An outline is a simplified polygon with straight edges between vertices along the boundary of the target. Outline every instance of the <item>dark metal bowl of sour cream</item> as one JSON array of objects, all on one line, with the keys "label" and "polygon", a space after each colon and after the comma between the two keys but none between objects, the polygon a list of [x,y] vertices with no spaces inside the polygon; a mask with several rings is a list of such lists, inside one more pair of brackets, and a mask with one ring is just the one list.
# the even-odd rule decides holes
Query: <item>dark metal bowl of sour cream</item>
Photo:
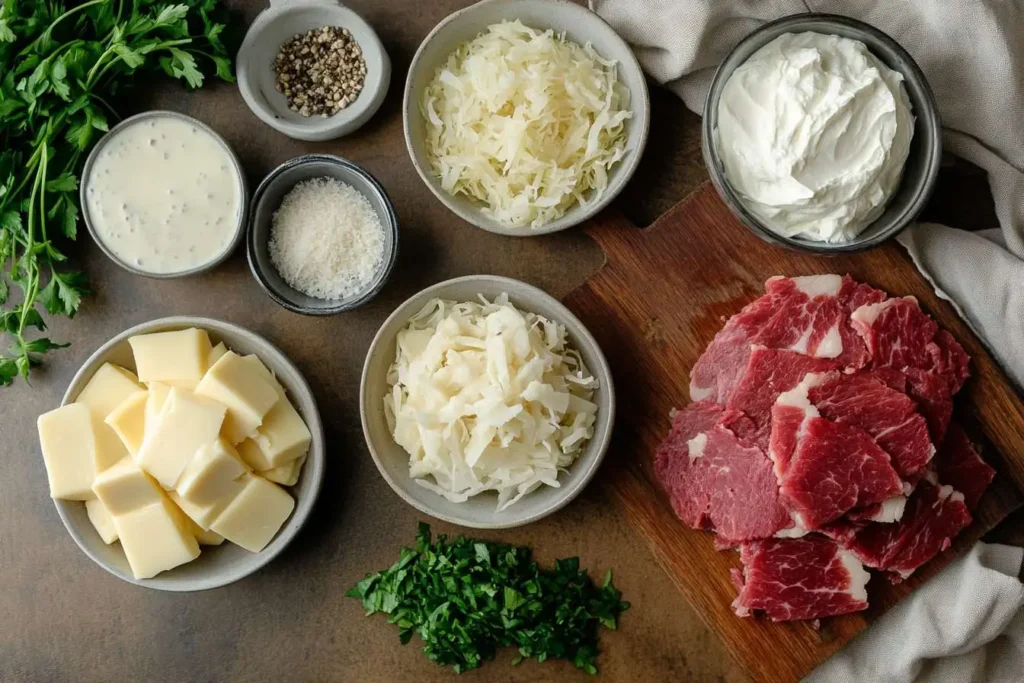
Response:
[{"label": "dark metal bowl of sour cream", "polygon": [[[798,250],[821,254],[851,253],[869,249],[898,234],[912,222],[924,207],[934,188],[941,159],[941,127],[935,99],[922,71],[909,54],[890,36],[863,22],[836,15],[808,13],[787,17],[765,24],[742,40],[722,62],[715,74],[705,102],[702,126],[702,153],[712,181],[721,197],[739,219],[754,233],[768,242]],[[882,214],[852,240],[840,242],[822,242],[798,237],[789,237],[774,231],[749,209],[747,200],[730,183],[722,163],[717,137],[719,103],[724,88],[734,71],[760,49],[783,34],[803,32],[832,34],[862,42],[879,61],[901,74],[915,120],[914,131],[899,187],[889,199]]]},{"label": "dark metal bowl of sour cream", "polygon": [[[249,191],[240,161],[225,141],[205,123],[174,111],[154,110],[129,117],[111,129],[93,148],[83,168],[79,200],[84,221],[96,245],[117,265],[137,275],[160,279],[181,278],[209,271],[227,259],[244,237]],[[166,247],[158,265],[156,256],[160,246]],[[183,187],[197,200],[188,203]],[[105,211],[118,212],[117,216],[106,217]],[[168,162],[167,168],[160,168],[161,159]],[[119,153],[127,158],[116,160]],[[180,252],[169,256],[171,249]],[[119,170],[115,163],[125,164]]]},{"label": "dark metal bowl of sour cream", "polygon": [[[380,182],[360,165],[338,156],[322,154],[309,154],[291,159],[273,170],[259,185],[252,197],[247,238],[247,256],[252,273],[266,293],[277,303],[288,310],[305,315],[330,315],[354,309],[371,301],[383,287],[391,273],[397,258],[399,233],[397,217],[390,199]],[[297,184],[319,178],[332,178],[348,185],[364,196],[376,214],[383,229],[383,256],[372,277],[358,293],[342,299],[321,299],[302,292],[289,285],[279,273],[271,259],[269,246],[275,214],[285,197]]]}]

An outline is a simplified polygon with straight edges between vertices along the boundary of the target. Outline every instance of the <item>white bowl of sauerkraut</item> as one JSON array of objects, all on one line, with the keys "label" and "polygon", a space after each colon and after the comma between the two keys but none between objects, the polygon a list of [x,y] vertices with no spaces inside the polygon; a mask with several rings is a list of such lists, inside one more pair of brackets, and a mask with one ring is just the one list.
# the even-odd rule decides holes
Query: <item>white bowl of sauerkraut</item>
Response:
[{"label": "white bowl of sauerkraut", "polygon": [[564,230],[591,217],[613,200],[635,171],[646,142],[649,125],[649,98],[643,73],[628,45],[602,19],[584,7],[562,0],[484,0],[445,18],[423,41],[411,62],[404,93],[403,116],[407,147],[417,171],[434,194],[453,212],[473,225],[495,233],[514,236],[531,236]]},{"label": "white bowl of sauerkraut", "polygon": [[609,367],[595,339],[568,309],[543,291],[519,281],[496,276],[476,275],[445,281],[421,291],[397,308],[379,330],[369,349],[362,374],[360,401],[363,434],[380,473],[402,498],[425,514],[470,528],[505,528],[524,525],[554,512],[572,500],[593,477],[610,441],[615,409],[614,390]]}]

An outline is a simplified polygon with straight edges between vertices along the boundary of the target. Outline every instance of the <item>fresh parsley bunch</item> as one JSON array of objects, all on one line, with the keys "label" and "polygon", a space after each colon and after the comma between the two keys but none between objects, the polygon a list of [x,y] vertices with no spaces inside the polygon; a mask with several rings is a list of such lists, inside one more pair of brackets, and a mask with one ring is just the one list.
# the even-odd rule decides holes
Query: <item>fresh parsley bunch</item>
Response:
[{"label": "fresh parsley bunch", "polygon": [[[89,290],[85,276],[62,265],[66,260],[56,240],[76,238],[79,211],[77,197],[79,169],[92,145],[108,127],[108,120],[118,118],[111,101],[139,72],[160,70],[198,89],[205,79],[200,67],[212,67],[222,80],[233,81],[231,63],[221,39],[226,24],[217,21],[218,0],[187,0],[181,3],[156,0],[91,0],[84,2],[53,0],[0,0],[0,198],[0,336],[5,332],[13,339],[8,352],[0,351],[0,385],[10,384],[19,374],[28,381],[30,370],[47,351],[68,346],[37,335],[47,329],[39,304],[50,314],[73,317]],[[7,303],[13,288],[21,291],[16,303]]]},{"label": "fresh parsley bunch", "polygon": [[615,630],[619,615],[630,606],[613,586],[610,570],[599,588],[579,566],[578,558],[557,560],[553,570],[543,570],[534,562],[529,548],[477,541],[460,537],[452,542],[442,535],[432,544],[430,526],[420,523],[415,549],[402,548],[398,562],[386,571],[370,574],[347,592],[347,596],[361,599],[368,616],[379,611],[389,615],[388,622],[398,624],[400,641],[406,645],[415,632],[423,639],[426,657],[440,665],[451,665],[456,672],[476,668],[484,661],[493,659],[498,648],[518,646],[519,654],[514,663],[533,657],[542,662],[549,658],[568,659],[581,669],[595,675],[599,625]]}]

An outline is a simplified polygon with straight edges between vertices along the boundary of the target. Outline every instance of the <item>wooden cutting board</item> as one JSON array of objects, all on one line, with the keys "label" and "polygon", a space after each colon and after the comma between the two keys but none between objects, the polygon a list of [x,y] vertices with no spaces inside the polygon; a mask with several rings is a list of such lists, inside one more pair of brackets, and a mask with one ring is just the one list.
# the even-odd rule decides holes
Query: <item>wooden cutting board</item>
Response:
[{"label": "wooden cutting board", "polygon": [[[619,407],[615,436],[601,479],[693,606],[758,683],[792,683],[810,671],[1024,503],[1024,408],[1007,379],[979,340],[946,302],[938,299],[901,247],[892,241],[867,253],[832,257],[814,256],[771,246],[753,235],[734,218],[708,183],[645,229],[638,229],[618,214],[605,212],[584,228],[601,245],[608,259],[605,266],[564,300],[595,335],[612,365]],[[688,529],[676,518],[654,475],[653,457],[658,444],[668,431],[670,409],[688,404],[689,370],[726,319],[763,292],[763,282],[772,275],[795,276],[830,272],[846,274],[896,295],[914,295],[931,315],[960,341],[972,358],[972,377],[956,398],[956,417],[982,449],[982,454],[999,473],[975,514],[975,521],[947,550],[897,587],[876,574],[868,584],[870,608],[862,613],[823,620],[819,631],[806,622],[773,623],[763,618],[736,618],[730,605],[736,594],[728,569],[740,566],[737,552],[715,552],[711,534]]]}]

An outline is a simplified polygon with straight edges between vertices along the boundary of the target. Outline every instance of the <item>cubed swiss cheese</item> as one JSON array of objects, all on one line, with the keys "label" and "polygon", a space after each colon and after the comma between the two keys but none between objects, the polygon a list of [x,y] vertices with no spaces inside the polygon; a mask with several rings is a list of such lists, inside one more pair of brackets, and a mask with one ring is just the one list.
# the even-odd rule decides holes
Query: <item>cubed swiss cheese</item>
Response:
[{"label": "cubed swiss cheese", "polygon": [[42,453],[47,472],[51,497],[72,500],[87,500],[96,497],[91,488],[97,469],[95,460],[97,448],[94,430],[95,421],[90,410],[85,404],[73,403],[41,415],[37,421],[37,425]]},{"label": "cubed swiss cheese", "polygon": [[203,529],[193,520],[187,516],[184,512],[179,509],[185,520],[190,533],[192,534],[200,545],[215,546],[222,544],[225,538],[212,531]]},{"label": "cubed swiss cheese", "polygon": [[130,455],[136,456],[144,438],[145,430],[145,413],[149,395],[148,390],[130,395],[104,418],[106,423],[115,432]]},{"label": "cubed swiss cheese", "polygon": [[212,367],[222,356],[226,354],[228,350],[224,342],[218,342],[212,349],[208,359],[207,368]]},{"label": "cubed swiss cheese", "polygon": [[245,484],[243,489],[216,519],[211,528],[228,540],[252,552],[260,552],[273,538],[294,509],[295,503],[291,496],[281,487],[261,477],[249,474],[245,478]]},{"label": "cubed swiss cheese", "polygon": [[95,373],[77,397],[76,402],[88,406],[94,417],[94,431],[97,447],[96,453],[97,471],[101,471],[121,460],[129,451],[112,428],[105,422],[105,418],[128,398],[146,391],[133,372],[112,363],[105,363]]},{"label": "cubed swiss cheese", "polygon": [[164,488],[170,489],[175,487],[184,469],[200,447],[217,439],[224,419],[225,407],[221,404],[175,387],[170,390],[167,400],[151,431],[147,429],[145,438],[137,456],[137,461],[141,467],[156,478]]},{"label": "cubed swiss cheese", "polygon": [[86,404],[101,421],[130,396],[145,391],[145,387],[140,384],[135,374],[126,369],[111,363],[104,363],[95,373],[77,397],[76,402]]},{"label": "cubed swiss cheese", "polygon": [[277,402],[279,397],[273,385],[264,378],[252,365],[234,352],[228,351],[206,373],[196,388],[196,394],[219,402],[227,406],[227,414],[224,421],[223,434],[233,444],[237,444],[255,432],[263,422],[264,417]]},{"label": "cubed swiss cheese", "polygon": [[147,430],[151,429],[155,425],[169,394],[170,386],[160,382],[150,382],[148,385],[148,392],[144,418]]},{"label": "cubed swiss cheese", "polygon": [[123,515],[158,502],[164,498],[164,494],[158,483],[149,475],[141,469],[131,457],[126,457],[118,463],[97,475],[91,488],[113,517]]},{"label": "cubed swiss cheese", "polygon": [[301,469],[306,459],[305,454],[299,458],[279,467],[259,472],[258,474],[271,481],[284,486],[293,486],[297,483]]},{"label": "cubed swiss cheese", "polygon": [[194,389],[206,371],[212,347],[207,332],[196,328],[139,335],[128,338],[133,351],[139,379],[144,382],[159,382],[184,389]]},{"label": "cubed swiss cheese", "polygon": [[198,543],[190,531],[185,519],[165,495],[158,502],[113,518],[123,549],[136,579],[151,578],[157,574],[193,560],[200,554]]},{"label": "cubed swiss cheese", "polygon": [[176,486],[177,494],[196,506],[203,507],[214,505],[233,493],[235,482],[250,469],[242,461],[233,446],[221,438],[200,447],[183,472]]},{"label": "cubed swiss cheese", "polygon": [[[265,379],[273,385],[279,396],[279,400],[264,418],[253,439],[262,452],[262,467],[256,467],[257,471],[280,467],[306,454],[311,442],[311,434],[303,419],[287,397],[284,389],[265,365],[254,355],[249,355],[244,359],[256,368]],[[250,451],[255,461],[256,456]]]},{"label": "cubed swiss cheese", "polygon": [[118,540],[117,531],[112,517],[109,512],[100,500],[96,499],[85,501],[87,516],[101,538],[108,545],[113,543]]},{"label": "cubed swiss cheese", "polygon": [[193,522],[200,528],[208,531],[214,521],[233,499],[244,487],[244,478],[234,482],[232,492],[222,500],[213,505],[203,507],[195,505],[183,498],[174,490],[167,493],[176,506]]}]

